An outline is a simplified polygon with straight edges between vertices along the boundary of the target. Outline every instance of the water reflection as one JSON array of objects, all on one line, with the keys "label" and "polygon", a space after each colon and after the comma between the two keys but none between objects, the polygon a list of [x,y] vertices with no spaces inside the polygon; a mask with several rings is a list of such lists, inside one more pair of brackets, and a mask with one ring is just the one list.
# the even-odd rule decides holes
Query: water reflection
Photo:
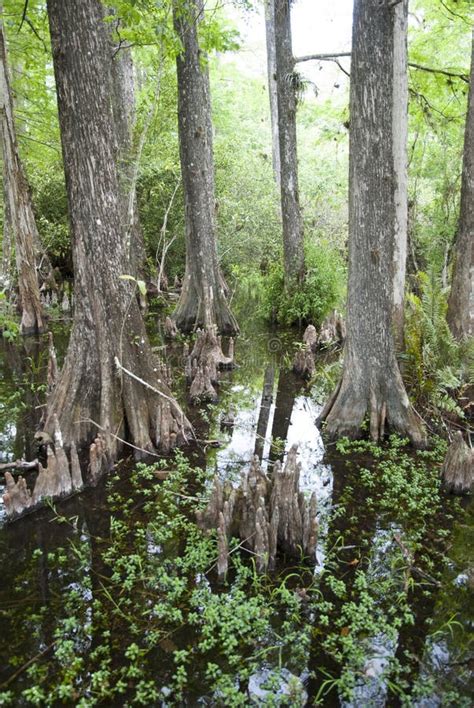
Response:
[{"label": "water reflection", "polygon": [[[288,348],[284,341],[278,357],[270,353],[269,334],[260,334],[252,340],[252,350],[243,338],[236,346],[239,368],[222,378],[219,405],[189,412],[201,442],[193,452],[193,463],[216,470],[223,480],[239,481],[241,470],[249,465],[255,452],[270,475],[274,461],[284,459],[293,444],[297,444],[301,471],[300,484],[305,493],[317,492],[319,531],[316,573],[325,596],[334,602],[333,620],[344,605],[359,598],[354,583],[356,569],[362,567],[375,590],[391,574],[401,551],[394,536],[403,537],[403,529],[369,511],[357,484],[357,468],[344,465],[332,447],[323,462],[324,446],[315,422],[320,408],[284,364]],[[44,511],[0,530],[0,555],[2,559],[2,585],[0,591],[0,682],[11,676],[18,665],[52,646],[60,618],[67,617],[64,596],[76,593],[81,607],[77,617],[83,628],[76,650],[83,654],[104,643],[104,633],[109,631],[112,662],[123,662],[123,647],[127,629],[112,601],[105,603],[106,591],[115,587],[110,578],[114,571],[107,559],[112,536],[111,521],[121,517],[121,508],[110,508],[110,490],[126,490],[128,470],[123,470],[121,482],[113,482],[107,495],[105,484],[57,507],[75,520],[68,524],[51,523],[51,512]],[[369,706],[397,704],[387,693],[387,671],[395,658],[403,664],[407,682],[434,681],[432,695],[413,704],[422,708],[437,706],[444,687],[461,683],[465,694],[470,655],[463,643],[474,622],[468,599],[470,589],[467,550],[458,559],[451,549],[452,562],[441,587],[425,596],[426,585],[418,583],[409,598],[416,628],[406,623],[396,635],[368,630],[360,640],[364,659],[359,667],[348,667],[330,659],[321,646],[321,633],[315,637],[308,661],[313,677],[306,679],[304,661],[296,670],[283,658],[280,666],[263,663],[260,672],[252,674],[248,692],[264,703],[266,681],[280,667],[281,671],[280,691],[283,698],[293,678],[304,682],[310,702],[328,675],[338,679],[343,671],[360,671],[352,701],[344,703],[336,691],[325,698],[324,705]],[[24,400],[31,410],[14,411],[0,426],[3,460],[26,453],[42,410],[35,407],[42,402],[25,394]],[[3,391],[8,398],[17,388],[43,381],[42,343],[19,356],[10,352],[3,358]],[[181,631],[149,655],[159,683],[165,684],[174,673],[173,651],[189,644],[189,630],[184,623]],[[179,538],[158,546],[145,524],[144,543],[151,568],[165,558],[171,569],[181,551]],[[343,600],[335,599],[322,571],[329,563],[327,551],[339,543],[337,577],[344,580],[347,593]],[[153,523],[137,505],[126,519],[123,541],[126,552],[138,542],[133,529],[138,519]],[[405,581],[405,575],[397,576],[389,597],[377,596],[380,607],[391,603]],[[459,532],[453,547],[473,548],[473,540]],[[195,685],[195,703],[212,704],[212,698],[202,696],[202,686]],[[189,581],[220,593],[203,575]],[[28,685],[26,673],[14,688],[20,691]],[[220,441],[219,449],[211,449],[205,442],[212,439]],[[276,644],[274,636],[262,638],[262,643]],[[221,422],[232,417],[233,421],[221,430]],[[342,499],[349,483],[354,492]],[[335,513],[343,502],[344,514]],[[429,546],[431,542],[427,537],[420,545]],[[101,600],[102,614],[95,610]]]}]

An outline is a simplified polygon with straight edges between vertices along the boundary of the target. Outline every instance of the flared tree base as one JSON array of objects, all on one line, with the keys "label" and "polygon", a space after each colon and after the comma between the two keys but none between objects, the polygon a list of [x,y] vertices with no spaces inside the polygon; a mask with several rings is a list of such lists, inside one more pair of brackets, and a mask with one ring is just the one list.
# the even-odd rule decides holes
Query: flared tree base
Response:
[{"label": "flared tree base", "polygon": [[410,404],[398,368],[393,371],[379,371],[377,376],[368,377],[367,372],[347,370],[344,373],[341,381],[319,416],[318,423],[325,422],[325,433],[331,439],[346,437],[353,439],[364,438],[368,432],[366,423],[368,419],[370,436],[374,442],[382,441],[387,433],[396,433],[409,438],[414,447],[421,448],[426,447],[426,435],[423,425]]}]

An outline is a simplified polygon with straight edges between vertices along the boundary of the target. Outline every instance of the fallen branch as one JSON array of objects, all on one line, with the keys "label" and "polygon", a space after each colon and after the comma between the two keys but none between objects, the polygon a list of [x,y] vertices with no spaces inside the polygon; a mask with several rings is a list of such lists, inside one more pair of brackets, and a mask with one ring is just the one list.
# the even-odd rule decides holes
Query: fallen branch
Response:
[{"label": "fallen branch", "polygon": [[90,423],[96,426],[100,430],[116,440],[121,443],[147,455],[154,456],[161,459],[162,455],[153,452],[137,446],[121,438],[115,434],[108,431],[102,426],[95,421],[89,418],[76,421],[75,420],[76,424],[86,423]]},{"label": "fallen branch", "polygon": [[0,689],[4,689],[11,683],[20,675],[34,663],[40,659],[51,650],[58,641],[56,638],[54,641],[24,664],[14,673],[0,685]]},{"label": "fallen branch", "polygon": [[29,470],[38,469],[39,462],[38,459],[27,461],[23,459],[0,464],[0,472],[8,470],[17,470],[22,471]]},{"label": "fallen branch", "polygon": [[186,443],[188,442],[184,426],[184,414],[174,399],[169,396],[156,388],[144,380],[139,377],[135,374],[122,366],[116,355],[114,359],[116,367],[141,384],[158,395],[169,401],[174,408],[178,409],[181,414],[182,420],[182,428],[181,432]]}]

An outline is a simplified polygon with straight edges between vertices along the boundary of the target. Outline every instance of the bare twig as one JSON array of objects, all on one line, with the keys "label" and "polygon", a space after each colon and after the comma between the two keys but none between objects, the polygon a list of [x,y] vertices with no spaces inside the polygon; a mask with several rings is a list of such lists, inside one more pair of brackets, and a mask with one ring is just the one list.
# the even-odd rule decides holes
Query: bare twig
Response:
[{"label": "bare twig", "polygon": [[115,434],[110,432],[98,423],[90,418],[87,418],[76,421],[76,424],[86,423],[90,423],[97,427],[100,430],[113,438],[117,440],[121,443],[136,450],[144,453],[148,455],[157,457],[161,459],[162,456],[158,454],[140,447],[136,446],[129,442],[121,438]]},{"label": "bare twig", "polygon": [[30,0],[25,0],[25,1],[22,13],[21,21],[18,29],[18,33],[20,32],[25,21],[28,7],[29,1]]},{"label": "bare twig", "polygon": [[440,1],[440,3],[449,14],[460,19],[464,22],[469,25],[471,24],[469,19],[455,12],[444,3],[443,0],[438,0]]},{"label": "bare twig", "polygon": [[[251,539],[256,533],[253,533],[228,552],[229,557],[233,553],[243,548],[245,543]],[[217,557],[210,567],[205,573],[206,575],[211,572],[216,565],[219,559]],[[249,549],[245,548],[245,551],[252,555],[257,555],[255,552]]]},{"label": "bare twig", "polygon": [[48,50],[46,45],[43,39],[39,34],[31,21],[27,16],[25,20],[27,24],[30,28],[34,34],[41,43],[43,46],[44,51],[47,53]]},{"label": "bare twig", "polygon": [[122,371],[135,380],[140,383],[144,386],[158,395],[169,401],[172,405],[176,407],[177,403],[169,396],[139,377],[135,374],[124,367],[122,365],[117,357],[115,357],[114,362],[117,368]]},{"label": "bare twig", "polygon": [[160,237],[156,254],[156,260],[158,263],[158,251],[162,242],[163,244],[157,283],[158,292],[161,292],[161,284],[163,276],[166,256],[169,249],[176,238],[175,234],[170,241],[166,244],[166,232],[169,215],[177,192],[181,181],[181,176],[179,176],[165,213],[163,223],[160,232]]},{"label": "bare twig", "polygon": [[343,73],[349,78],[350,78],[350,74],[342,65],[339,61],[338,59],[333,59],[334,62]]}]

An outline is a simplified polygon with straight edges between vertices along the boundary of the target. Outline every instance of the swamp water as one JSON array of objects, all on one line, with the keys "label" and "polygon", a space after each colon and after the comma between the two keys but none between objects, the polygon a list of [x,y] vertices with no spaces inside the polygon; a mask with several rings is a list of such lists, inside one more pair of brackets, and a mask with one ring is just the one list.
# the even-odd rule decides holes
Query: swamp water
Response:
[{"label": "swamp water", "polygon": [[[321,395],[304,387],[289,371],[297,335],[246,327],[236,343],[237,369],[223,374],[218,405],[188,411],[199,442],[192,448],[147,466],[124,461],[97,487],[0,529],[0,705],[269,705],[416,706],[423,707],[472,705],[473,558],[473,505],[462,505],[439,490],[438,465],[443,449],[415,455],[396,439],[381,451],[366,444],[329,446],[326,452],[315,424]],[[258,576],[252,556],[234,541],[226,583],[216,581],[216,537],[203,534],[194,523],[195,508],[205,502],[214,472],[234,485],[256,452],[269,474],[274,460],[283,458],[293,444],[298,444],[302,490],[317,493],[319,533],[315,565],[302,558],[280,558],[274,573]],[[0,462],[37,455],[31,440],[41,414],[47,358],[46,339],[4,346],[1,353]],[[175,344],[165,353],[176,374],[175,390],[185,398],[180,344]],[[55,335],[56,345],[64,344],[59,330]]]}]

